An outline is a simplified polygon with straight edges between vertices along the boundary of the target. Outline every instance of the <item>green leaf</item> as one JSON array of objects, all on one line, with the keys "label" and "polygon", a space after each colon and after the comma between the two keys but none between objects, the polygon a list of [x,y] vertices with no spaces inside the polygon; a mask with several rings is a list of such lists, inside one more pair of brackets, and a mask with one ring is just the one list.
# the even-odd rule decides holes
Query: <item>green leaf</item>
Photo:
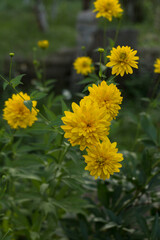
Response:
[{"label": "green leaf", "polygon": [[64,99],[61,99],[62,109],[62,113],[63,115],[64,111],[68,111],[69,109],[66,104],[63,100]]},{"label": "green leaf", "polygon": [[29,128],[25,129],[25,132],[37,135],[37,134],[41,134],[46,133],[53,131],[53,129],[49,126],[44,123],[36,122],[38,123],[34,124]]},{"label": "green leaf", "polygon": [[89,74],[88,76],[93,79],[98,80],[99,80],[99,77],[95,74]]},{"label": "green leaf", "polygon": [[105,66],[102,62],[101,65],[99,62],[95,64],[98,65],[101,69],[102,73],[103,72],[107,69],[106,64]]},{"label": "green leaf", "polygon": [[52,199],[52,202],[54,205],[63,209],[67,212],[77,213],[81,213],[84,214],[84,208],[93,207],[93,206],[89,204],[86,200],[83,199],[78,196],[69,196],[71,197],[60,199],[62,200],[57,201],[54,199]]},{"label": "green leaf", "polygon": [[143,232],[145,237],[149,238],[149,230],[147,224],[146,219],[139,214],[137,216],[137,221],[140,227]]},{"label": "green leaf", "polygon": [[47,215],[52,213],[52,214],[56,215],[56,212],[55,207],[52,203],[48,202],[42,202],[40,207],[44,212],[46,216],[47,216]]},{"label": "green leaf", "polygon": [[45,82],[45,86],[49,86],[51,83],[54,87],[53,83],[54,83],[58,80],[54,79],[50,79],[46,81]]},{"label": "green leaf", "polygon": [[94,83],[95,81],[95,79],[93,78],[88,77],[82,80],[83,81],[78,82],[79,85],[84,84],[90,83]]},{"label": "green leaf", "polygon": [[56,120],[56,116],[53,111],[49,110],[44,104],[43,107],[47,116],[50,121],[52,121]]},{"label": "green leaf", "polygon": [[38,233],[36,232],[31,231],[30,234],[31,240],[36,240],[40,239],[40,237]]},{"label": "green leaf", "polygon": [[145,97],[141,98],[141,101],[149,103],[151,100],[148,98]]},{"label": "green leaf", "polygon": [[141,127],[146,134],[157,144],[157,133],[156,129],[151,120],[150,116],[144,112],[143,111],[140,115],[140,117]]},{"label": "green leaf", "polygon": [[40,192],[43,196],[46,191],[49,185],[50,184],[44,183],[42,184],[41,184],[40,188]]},{"label": "green leaf", "polygon": [[31,99],[36,100],[38,100],[44,98],[47,94],[47,93],[36,91],[35,91],[31,93],[31,96],[30,94]]},{"label": "green leaf", "polygon": [[160,229],[159,216],[157,212],[153,223],[151,235],[151,237],[150,239],[152,240],[156,240],[160,239]]},{"label": "green leaf", "polygon": [[114,47],[115,41],[113,39],[109,38],[108,37],[109,43],[109,45],[112,49]]},{"label": "green leaf", "polygon": [[92,85],[93,84],[88,84],[83,90],[82,92],[84,92],[88,91],[88,87],[91,87]]},{"label": "green leaf", "polygon": [[3,85],[3,89],[4,91],[9,84],[8,82],[4,82]]},{"label": "green leaf", "polygon": [[32,101],[30,100],[26,100],[25,102],[24,100],[24,104],[30,111],[31,113],[32,109]]},{"label": "green leaf", "polygon": [[106,230],[119,226],[114,222],[110,222],[106,224],[101,228],[101,231],[106,231]]},{"label": "green leaf", "polygon": [[13,87],[14,88],[20,84],[24,84],[21,82],[22,77],[26,74],[22,74],[16,77],[10,81]]},{"label": "green leaf", "polygon": [[41,181],[41,178],[38,176],[34,174],[30,173],[29,174],[26,170],[25,172],[23,171],[19,172],[21,171],[17,171],[19,170],[17,169],[10,168],[9,170],[12,176],[19,178],[31,180]]}]

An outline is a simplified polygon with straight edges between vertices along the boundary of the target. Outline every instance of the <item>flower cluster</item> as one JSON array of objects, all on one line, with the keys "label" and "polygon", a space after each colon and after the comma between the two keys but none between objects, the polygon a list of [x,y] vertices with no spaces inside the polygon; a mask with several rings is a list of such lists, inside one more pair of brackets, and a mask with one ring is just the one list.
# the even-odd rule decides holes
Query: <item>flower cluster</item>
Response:
[{"label": "flower cluster", "polygon": [[112,144],[108,138],[110,124],[111,120],[117,116],[122,100],[121,94],[117,87],[113,84],[107,85],[106,81],[102,81],[98,86],[94,84],[88,88],[90,94],[82,99],[79,105],[75,103],[72,103],[72,108],[73,112],[65,111],[65,117],[62,117],[63,124],[61,127],[65,132],[64,137],[68,139],[72,146],[80,145],[80,150],[87,148],[88,155],[84,155],[85,161],[87,163],[86,170],[89,170],[91,175],[94,175],[96,179],[98,176],[103,179],[109,178],[114,172],[118,172],[120,166],[122,165],[118,163],[124,159],[121,153],[117,153],[118,149],[116,149],[116,143]]},{"label": "flower cluster", "polygon": [[36,101],[32,101],[32,106],[33,106],[31,111],[25,106],[24,101],[28,101],[30,100],[30,96],[29,96],[25,93],[21,92],[18,94],[13,94],[11,99],[10,97],[6,102],[5,100],[5,107],[3,110],[3,117],[8,123],[11,127],[12,128],[16,129],[20,127],[21,128],[25,128],[28,126],[32,126],[32,125],[37,119],[37,114],[39,110],[37,109],[36,108],[37,103]]}]

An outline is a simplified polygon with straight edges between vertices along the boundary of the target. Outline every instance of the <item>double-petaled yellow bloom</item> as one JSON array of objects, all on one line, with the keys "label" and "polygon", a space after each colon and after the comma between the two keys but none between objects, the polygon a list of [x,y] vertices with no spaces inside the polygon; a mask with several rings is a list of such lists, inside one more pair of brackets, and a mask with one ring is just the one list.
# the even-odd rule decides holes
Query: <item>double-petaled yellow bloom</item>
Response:
[{"label": "double-petaled yellow bloom", "polygon": [[115,118],[118,114],[118,113],[121,108],[119,105],[123,102],[122,101],[121,93],[117,87],[113,84],[107,85],[108,84],[104,81],[102,81],[98,86],[94,84],[90,87],[88,89],[90,93],[89,96],[88,96],[84,98],[89,98],[93,101],[91,102],[95,102],[98,104],[99,108],[101,108],[105,107],[107,116],[107,118],[109,114],[110,118],[109,116],[110,121]]},{"label": "double-petaled yellow bloom", "polygon": [[41,40],[39,41],[38,42],[38,46],[43,49],[44,49],[48,48],[49,44],[49,41],[47,40]]},{"label": "double-petaled yellow bloom", "polygon": [[93,72],[94,68],[92,65],[92,63],[93,63],[91,58],[90,57],[86,57],[84,56],[82,57],[78,57],[73,64],[74,66],[75,71],[76,69],[77,74],[87,75],[92,72]]},{"label": "double-petaled yellow bloom", "polygon": [[124,76],[125,72],[127,75],[128,73],[131,74],[133,73],[133,69],[131,68],[137,68],[138,70],[138,64],[137,60],[140,58],[138,56],[134,56],[137,54],[137,51],[130,48],[132,47],[125,46],[121,46],[123,47],[118,46],[117,48],[112,48],[111,53],[112,54],[106,57],[109,58],[109,62],[105,65],[108,67],[112,67],[112,74],[115,75],[113,74]]},{"label": "double-petaled yellow bloom", "polygon": [[104,140],[109,133],[109,130],[110,122],[107,117],[106,114],[106,109],[105,107],[99,108],[97,104],[98,103],[94,103],[89,99],[83,99],[80,101],[80,105],[75,104],[77,103],[72,103],[72,106],[73,112],[67,111],[65,111],[65,117],[62,117],[62,120],[65,125],[61,126],[61,127],[65,132],[65,133],[64,137],[69,139],[68,140],[73,145],[71,146],[80,145],[80,150],[84,150],[87,147],[96,145],[99,140]]},{"label": "double-petaled yellow bloom", "polygon": [[118,149],[116,147],[117,143],[116,142],[112,143],[110,141],[107,137],[102,143],[98,142],[97,143],[96,145],[92,147],[92,146],[86,149],[88,154],[83,156],[87,165],[84,169],[90,171],[90,175],[94,176],[96,180],[99,177],[104,180],[110,178],[110,175],[112,175],[116,172],[120,172],[119,167],[120,169],[122,165],[118,162],[120,162],[123,160],[123,156],[121,153],[117,153]]},{"label": "double-petaled yellow bloom", "polygon": [[[30,96],[29,96],[25,93],[20,92],[19,94],[13,94],[11,99],[10,97],[5,103],[5,107],[3,110],[3,117],[8,123],[12,128],[16,129],[20,127],[21,128],[25,128],[28,126],[32,126],[32,125],[37,119],[37,115],[38,109],[36,109],[36,110],[32,108],[31,112],[24,104],[24,101],[30,100]],[[36,101],[32,101],[32,106],[35,107],[36,107],[37,103]]]},{"label": "double-petaled yellow bloom", "polygon": [[109,20],[110,21],[112,21],[112,17],[120,17],[123,11],[123,9],[122,9],[120,4],[118,0],[96,0],[94,3],[95,8],[94,12],[98,12],[96,16],[97,18],[102,17],[103,17]]},{"label": "double-petaled yellow bloom", "polygon": [[156,73],[160,73],[160,58],[157,58],[154,65],[154,72]]}]

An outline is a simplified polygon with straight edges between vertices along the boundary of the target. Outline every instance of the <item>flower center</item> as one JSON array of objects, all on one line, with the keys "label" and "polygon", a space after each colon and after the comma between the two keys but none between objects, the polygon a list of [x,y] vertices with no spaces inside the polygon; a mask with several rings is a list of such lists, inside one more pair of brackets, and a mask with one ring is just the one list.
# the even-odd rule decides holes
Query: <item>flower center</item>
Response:
[{"label": "flower center", "polygon": [[120,60],[125,60],[127,56],[128,55],[124,52],[123,52],[121,53],[120,54]]},{"label": "flower center", "polygon": [[18,114],[21,114],[21,116],[24,112],[24,107],[23,106],[19,106],[18,110]]},{"label": "flower center", "polygon": [[99,157],[96,161],[96,163],[100,166],[98,167],[103,167],[104,165],[104,158],[103,157]]},{"label": "flower center", "polygon": [[88,63],[87,62],[83,62],[82,65],[83,68],[88,67]]},{"label": "flower center", "polygon": [[110,2],[104,5],[104,12],[111,12],[111,10],[112,4]]}]

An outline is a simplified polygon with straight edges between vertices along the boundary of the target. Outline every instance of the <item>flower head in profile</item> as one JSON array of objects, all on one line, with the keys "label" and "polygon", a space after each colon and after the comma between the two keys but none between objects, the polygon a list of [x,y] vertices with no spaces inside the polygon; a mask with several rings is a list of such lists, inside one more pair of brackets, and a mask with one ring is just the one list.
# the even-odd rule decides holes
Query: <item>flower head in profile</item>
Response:
[{"label": "flower head in profile", "polygon": [[40,40],[39,42],[38,40],[38,45],[41,49],[45,49],[48,48],[49,45],[49,41],[47,40]]},{"label": "flower head in profile", "polygon": [[92,66],[92,62],[93,63],[91,58],[90,57],[86,57],[84,56],[82,57],[78,57],[73,64],[74,66],[75,71],[76,69],[77,74],[87,75],[92,72],[93,72],[94,67]]},{"label": "flower head in profile", "polygon": [[96,16],[96,18],[103,17],[109,20],[110,21],[112,21],[112,17],[120,17],[123,11],[123,9],[122,9],[120,4],[118,0],[96,0],[94,3],[95,8],[94,12],[98,12]]},{"label": "flower head in profile", "polygon": [[125,72],[127,74],[132,74],[133,72],[132,68],[137,68],[138,70],[138,64],[137,60],[140,58],[138,56],[134,56],[137,54],[137,51],[130,48],[132,47],[125,46],[121,46],[123,47],[118,46],[117,48],[112,48],[111,53],[112,54],[106,57],[109,58],[109,62],[105,65],[108,67],[112,67],[112,74],[115,75],[113,74],[124,76]]},{"label": "flower head in profile", "polygon": [[160,73],[160,58],[157,58],[154,65],[154,72],[156,73]]},{"label": "flower head in profile", "polygon": [[[37,120],[37,116],[38,108],[36,112],[36,110],[32,108],[31,112],[24,104],[24,101],[30,100],[30,96],[29,96],[25,93],[21,92],[18,94],[13,94],[11,99],[10,97],[6,102],[5,100],[5,107],[3,110],[3,117],[8,123],[11,127],[12,128],[16,129],[20,127],[21,128],[25,128],[28,126],[32,126],[32,124]],[[36,107],[37,103],[36,101],[32,101],[32,106],[35,107]]]},{"label": "flower head in profile", "polygon": [[123,102],[122,101],[121,93],[117,87],[113,84],[107,85],[108,84],[104,81],[102,81],[98,86],[94,84],[90,87],[88,89],[90,93],[86,98],[90,98],[92,101],[97,103],[100,108],[103,107],[107,108],[106,109],[106,114],[110,116],[110,120],[115,119],[115,118],[118,114],[118,113],[121,108],[119,105]]},{"label": "flower head in profile", "polygon": [[103,108],[99,108],[97,104],[92,102],[90,99],[83,99],[80,101],[80,105],[75,104],[77,103],[72,103],[72,106],[73,112],[67,111],[65,111],[65,117],[62,117],[62,120],[65,125],[60,126],[65,132],[65,133],[64,137],[69,139],[68,140],[73,145],[71,146],[80,145],[80,150],[84,150],[87,146],[96,145],[97,141],[105,139],[106,135],[110,134],[109,133],[109,129],[110,123],[106,116],[106,111],[105,107]]},{"label": "flower head in profile", "polygon": [[120,169],[122,165],[118,162],[120,162],[123,160],[123,156],[121,153],[117,153],[118,151],[118,149],[116,147],[117,143],[116,142],[112,143],[110,141],[106,136],[106,138],[101,144],[100,142],[98,143],[94,146],[87,149],[86,148],[88,155],[83,156],[87,165],[84,169],[90,171],[90,175],[94,176],[96,180],[99,177],[104,180],[110,178],[110,175],[112,175],[116,172],[120,172],[119,167]]}]

